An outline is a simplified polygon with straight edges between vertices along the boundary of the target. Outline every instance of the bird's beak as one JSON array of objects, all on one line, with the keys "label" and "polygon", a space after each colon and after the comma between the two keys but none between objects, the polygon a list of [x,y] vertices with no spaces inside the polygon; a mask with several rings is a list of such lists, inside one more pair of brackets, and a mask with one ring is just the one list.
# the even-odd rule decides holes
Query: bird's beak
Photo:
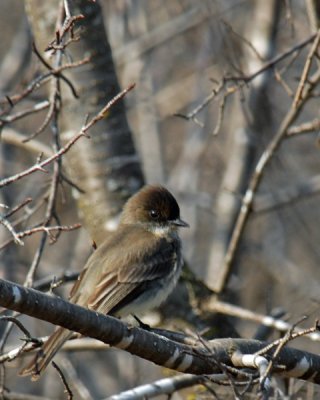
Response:
[{"label": "bird's beak", "polygon": [[172,221],[172,223],[173,225],[181,227],[189,227],[189,224],[179,218]]}]

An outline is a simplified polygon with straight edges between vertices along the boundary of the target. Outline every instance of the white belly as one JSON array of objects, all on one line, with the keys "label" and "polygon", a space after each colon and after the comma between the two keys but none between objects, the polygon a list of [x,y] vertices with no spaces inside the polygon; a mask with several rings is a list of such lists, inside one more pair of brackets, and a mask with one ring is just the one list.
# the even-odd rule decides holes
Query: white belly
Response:
[{"label": "white belly", "polygon": [[176,264],[172,270],[171,274],[166,278],[158,281],[154,283],[154,287],[149,290],[147,290],[136,299],[129,304],[122,308],[116,315],[119,316],[126,316],[130,314],[141,314],[146,312],[157,307],[163,303],[172,291],[176,285],[181,271],[181,263],[182,265],[181,257],[178,257]]}]

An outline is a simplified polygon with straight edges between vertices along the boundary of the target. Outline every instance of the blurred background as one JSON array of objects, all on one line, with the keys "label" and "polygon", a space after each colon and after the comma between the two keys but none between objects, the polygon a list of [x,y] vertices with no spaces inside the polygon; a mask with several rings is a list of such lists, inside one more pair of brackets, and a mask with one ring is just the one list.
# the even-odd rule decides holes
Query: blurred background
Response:
[{"label": "blurred background", "polygon": [[[201,281],[222,299],[264,315],[281,307],[285,319],[294,324],[306,315],[304,326],[311,326],[319,316],[320,284],[319,262],[320,214],[318,205],[320,184],[318,131],[319,127],[319,84],[306,98],[289,125],[288,134],[282,135],[259,177],[260,181],[228,270],[225,258],[243,197],[258,162],[279,132],[290,109],[318,26],[319,6],[316,1],[192,0],[127,0],[91,2],[76,0],[77,11],[102,6],[94,10],[101,19],[79,29],[80,35],[91,29],[96,35],[89,44],[80,40],[66,50],[64,62],[75,62],[87,56],[96,39],[108,55],[97,67],[83,66],[65,73],[78,91],[81,100],[73,99],[67,86],[62,87],[61,113],[58,123],[62,144],[80,129],[85,119],[121,89],[135,83],[135,88],[126,96],[121,118],[125,133],[114,138],[110,133],[118,124],[112,111],[106,127],[99,123],[91,133],[95,148],[85,141],[75,145],[72,152],[63,158],[63,166],[69,179],[95,197],[89,199],[73,186],[64,183],[57,190],[51,224],[71,225],[81,221],[83,228],[70,232],[62,232],[53,246],[47,240],[39,256],[40,234],[25,238],[23,247],[13,243],[3,246],[0,259],[0,277],[23,283],[31,265],[38,256],[35,280],[69,271],[80,271],[91,251],[92,239],[97,242],[113,228],[124,200],[144,183],[161,183],[172,191],[181,205],[181,216],[192,228],[182,231],[183,251],[189,271],[184,276],[177,292],[161,309],[146,317],[146,321],[179,330],[201,331],[213,322],[214,311],[201,306],[196,281]],[[50,124],[33,140],[25,144],[20,140],[34,133],[47,117],[48,108],[20,119],[10,121],[7,116],[50,99],[50,87],[44,85],[10,110],[5,97],[20,93],[44,70],[43,64],[32,50],[32,40],[46,60],[54,61],[43,52],[55,35],[55,24],[61,8],[57,0],[43,6],[40,1],[2,0],[0,4],[1,33],[0,52],[0,87],[2,114],[1,154],[0,163],[1,177],[7,177],[26,169],[35,163],[39,154],[44,151],[44,158],[55,149]],[[80,399],[101,398],[173,373],[113,349],[107,351],[60,354],[57,359],[74,383],[75,397]],[[53,171],[49,166],[47,174],[38,172],[5,187],[0,194],[0,203],[12,208],[30,197],[33,201],[10,219],[18,232],[45,220]],[[16,375],[23,362],[19,359],[5,365],[4,386],[16,392],[28,392],[53,398],[64,398],[63,389],[54,370],[48,369],[45,378],[34,385]],[[252,338],[258,325],[240,318],[227,319],[242,338]],[[21,318],[34,336],[47,335],[53,328],[29,318]],[[317,353],[318,345],[305,339],[293,345]],[[186,398],[189,393],[204,397],[210,395],[194,388],[190,391],[175,393],[174,398]],[[6,345],[17,345],[22,334],[14,328]],[[12,237],[7,229],[0,224],[0,245]],[[113,176],[119,156],[129,158]],[[318,59],[311,64],[310,76],[318,70]],[[67,297],[69,284],[55,292]],[[97,217],[90,213],[96,204],[101,207]],[[217,336],[229,336],[230,332],[222,331]],[[99,38],[101,26],[106,37]],[[290,388],[294,394],[302,388]]]}]

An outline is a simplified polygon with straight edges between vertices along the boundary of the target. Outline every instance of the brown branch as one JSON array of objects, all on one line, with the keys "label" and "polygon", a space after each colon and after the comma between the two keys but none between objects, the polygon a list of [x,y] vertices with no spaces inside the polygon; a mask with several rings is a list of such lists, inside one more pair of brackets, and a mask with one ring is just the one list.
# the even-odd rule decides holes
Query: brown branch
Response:
[{"label": "brown branch", "polygon": [[108,112],[113,105],[120,100],[130,91],[135,88],[135,84],[133,83],[110,100],[97,115],[96,115],[82,128],[82,132],[84,133],[88,131],[91,127],[93,125],[104,118],[107,117]]},{"label": "brown branch", "polygon": [[226,77],[225,80],[228,81],[234,81],[232,82],[241,81],[247,83],[251,81],[264,72],[269,69],[273,67],[280,62],[293,53],[294,53],[300,50],[307,45],[315,40],[317,36],[317,32],[311,35],[311,36],[294,46],[277,56],[272,59],[263,65],[263,66],[253,73],[247,76],[230,77]]},{"label": "brown branch", "polygon": [[44,172],[45,170],[42,168],[44,167],[64,154],[73,146],[73,144],[83,136],[88,137],[86,132],[95,124],[99,121],[106,117],[108,112],[112,106],[126,95],[130,91],[135,87],[135,84],[132,84],[122,91],[106,104],[101,111],[97,114],[87,123],[83,126],[80,132],[76,135],[63,147],[57,152],[50,157],[43,161],[37,163],[28,169],[20,173],[4,179],[0,181],[0,188],[17,181],[30,174],[40,170]]},{"label": "brown branch", "polygon": [[70,69],[77,68],[89,63],[92,60],[93,54],[90,55],[85,57],[79,61],[76,61],[69,63],[64,64],[53,69],[52,71],[54,75],[58,75],[63,71]]},{"label": "brown branch", "polygon": [[303,134],[312,133],[320,130],[320,119],[316,118],[314,120],[307,122],[301,124],[297,126],[293,126],[288,129],[287,133],[287,137],[294,137],[294,136]]},{"label": "brown branch", "polygon": [[[208,104],[222,92],[225,91],[224,97],[239,90],[244,87],[244,86],[269,69],[272,68],[280,62],[292,54],[300,50],[314,40],[317,34],[312,34],[311,36],[294,46],[267,62],[260,68],[251,74],[250,75],[234,76],[224,77],[224,78],[217,88],[213,89],[211,93],[193,110],[187,114],[183,114],[177,113],[173,115],[187,120],[191,120],[203,127],[203,125],[196,117],[198,113],[204,109]],[[238,82],[238,85],[229,87],[226,87],[226,84],[231,81],[232,82]],[[215,135],[219,129],[220,121],[214,131]],[[220,113],[223,108],[220,103]]]},{"label": "brown branch", "polygon": [[36,131],[27,137],[23,140],[23,143],[27,143],[28,142],[36,137],[46,129],[50,122],[53,116],[55,108],[55,104],[51,99],[48,103],[48,107],[45,108],[49,108],[47,113],[42,123],[38,129],[36,129]]},{"label": "brown branch", "polygon": [[[13,107],[22,100],[30,94],[36,89],[38,89],[50,79],[52,74],[51,72],[48,72],[36,78],[31,82],[29,84],[25,90],[21,93],[10,96],[5,96],[5,99],[0,99],[0,104],[4,104],[9,103],[10,107]],[[0,115],[2,115],[6,114],[6,113],[5,109]]]},{"label": "brown branch", "polygon": [[4,179],[0,181],[0,188],[17,181],[39,170],[44,172],[44,167],[64,154],[83,136],[88,137],[84,130],[80,130],[82,131],[76,135],[63,147],[57,152],[43,161],[37,163],[31,167],[26,170],[22,172],[12,176]]},{"label": "brown branch", "polygon": [[229,274],[232,263],[250,213],[254,197],[263,176],[263,171],[275,153],[285,137],[288,129],[292,123],[296,120],[300,113],[303,106],[320,80],[320,68],[308,79],[307,73],[310,69],[310,59],[315,56],[320,40],[320,29],[315,37],[312,47],[309,52],[306,63],[303,70],[298,88],[293,102],[278,131],[265,150],[259,160],[249,182],[248,187],[243,198],[241,208],[235,223],[234,228],[224,260],[223,272],[218,282],[215,286],[220,291],[224,287],[226,279]]},{"label": "brown branch", "polygon": [[0,224],[1,224],[10,232],[13,237],[14,242],[23,246],[24,245],[23,241],[21,241],[19,237],[14,228],[8,220],[0,215]]},{"label": "brown branch", "polygon": [[225,81],[222,81],[217,87],[217,88],[212,89],[212,92],[193,110],[187,114],[176,113],[173,115],[187,120],[191,120],[193,121],[201,127],[203,127],[203,124],[197,120],[196,115],[206,107],[214,98],[218,96],[218,95],[223,89],[225,85]]},{"label": "brown branch", "polygon": [[23,215],[12,222],[12,226],[16,227],[17,225],[25,222],[29,220],[33,214],[34,215],[47,201],[48,196],[47,192],[38,200],[37,201],[32,208],[30,207],[26,207],[26,208]]},{"label": "brown branch", "polygon": [[[33,235],[33,234],[41,232],[45,232],[52,238],[53,242],[55,241],[55,237],[50,236],[50,233],[56,231],[60,232],[63,231],[72,231],[80,228],[81,224],[77,223],[77,224],[62,226],[64,225],[52,226],[40,226],[28,229],[24,231],[16,233],[17,238],[20,239],[24,237]],[[13,239],[9,239],[9,240],[0,245],[0,250],[1,250],[7,246],[7,245],[13,241]]]},{"label": "brown branch", "polygon": [[3,125],[7,123],[11,123],[24,117],[38,112],[43,110],[49,107],[49,101],[45,100],[39,103],[38,103],[31,107],[21,111],[17,112],[16,114],[10,115],[0,118],[0,126]]},{"label": "brown branch", "polygon": [[71,36],[72,39],[74,35],[73,30],[73,29],[76,22],[85,18],[84,15],[80,14],[79,15],[71,16],[69,8],[65,5],[68,3],[64,2],[64,6],[66,15],[65,22],[64,20],[63,25],[59,31],[59,39],[56,40],[56,44],[60,46],[62,39],[65,35],[65,34],[69,32]]},{"label": "brown branch", "polygon": [[13,208],[8,212],[3,215],[0,214],[0,223],[7,228],[12,235],[15,242],[21,245],[24,245],[23,241],[21,241],[13,226],[7,219],[8,218],[12,215],[31,202],[32,201],[31,197],[24,200],[24,201]]},{"label": "brown branch", "polygon": [[281,85],[284,89],[288,95],[288,96],[292,98],[293,96],[293,92],[289,86],[284,80],[280,72],[276,67],[274,70],[274,74],[275,78]]},{"label": "brown branch", "polygon": [[11,216],[15,213],[19,211],[19,210],[27,205],[32,202],[32,198],[29,197],[27,198],[19,204],[14,207],[8,212],[3,216],[6,218],[7,218]]},{"label": "brown branch", "polygon": [[36,55],[43,65],[50,71],[52,76],[58,77],[64,81],[69,87],[72,93],[75,98],[79,98],[79,97],[73,85],[69,79],[65,76],[62,73],[62,69],[60,68],[57,70],[49,64],[47,62],[42,56],[38,50],[37,49],[34,42],[33,43],[33,50]]},{"label": "brown branch", "polygon": [[[9,103],[10,108],[14,107],[18,103],[32,93],[34,90],[38,90],[42,85],[46,83],[54,76],[61,76],[61,72],[65,70],[80,67],[91,61],[92,55],[91,55],[82,59],[82,60],[70,63],[51,69],[47,72],[39,76],[29,83],[27,87],[22,93],[16,94],[10,96],[5,96],[5,98],[0,100],[0,105],[5,105],[3,104]],[[69,81],[63,76],[64,79],[68,81],[68,85],[71,86],[71,90],[75,98],[77,98],[77,94]],[[0,116],[5,115],[8,111],[4,110],[0,114]]]},{"label": "brown branch", "polygon": [[294,97],[292,107],[296,109],[299,107],[299,103],[301,102],[306,83],[307,83],[308,77],[311,67],[313,59],[316,54],[317,53],[320,41],[320,30],[319,30],[316,36],[307,58],[306,62],[303,69],[303,72],[300,79],[299,83],[298,88]]},{"label": "brown branch", "polygon": [[65,388],[65,392],[67,393],[68,399],[68,400],[72,400],[73,398],[73,393],[62,371],[58,365],[53,361],[52,363],[53,367],[57,370],[59,376]]},{"label": "brown branch", "polygon": [[289,341],[293,339],[293,333],[295,328],[297,324],[296,324],[294,325],[293,325],[279,341],[278,345],[277,345],[270,361],[269,362],[267,367],[263,374],[261,384],[263,385],[266,380],[270,377],[273,367],[275,363],[278,358],[281,351],[288,343]]}]

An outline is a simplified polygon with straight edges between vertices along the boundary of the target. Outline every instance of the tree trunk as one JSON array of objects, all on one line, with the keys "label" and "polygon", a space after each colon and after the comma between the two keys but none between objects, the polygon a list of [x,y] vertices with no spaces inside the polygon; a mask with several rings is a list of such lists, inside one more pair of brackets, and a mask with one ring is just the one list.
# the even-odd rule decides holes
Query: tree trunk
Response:
[{"label": "tree trunk", "polygon": [[[69,178],[85,192],[75,191],[79,212],[85,226],[94,240],[99,243],[113,227],[113,222],[125,200],[143,184],[143,178],[141,168],[126,117],[124,102],[119,100],[112,108],[107,116],[90,130],[91,139],[80,141],[65,158]],[[75,35],[81,35],[80,41],[72,43],[67,48],[65,52],[66,57],[65,62],[78,61],[87,56],[91,56],[90,62],[81,67],[71,69],[64,73],[73,84],[80,98],[74,98],[69,87],[61,82],[62,98],[62,106],[60,123],[61,135],[63,142],[67,140],[81,129],[87,114],[91,116],[98,112],[102,107],[120,91],[112,57],[112,53],[104,27],[102,14],[99,2],[89,2],[85,0],[75,0],[70,3],[71,17],[81,14],[85,17],[75,24]],[[26,10],[31,23],[35,41],[38,48],[41,53],[55,37],[55,27],[57,18],[61,9],[59,0],[44,2],[40,0],[26,0]]]}]

